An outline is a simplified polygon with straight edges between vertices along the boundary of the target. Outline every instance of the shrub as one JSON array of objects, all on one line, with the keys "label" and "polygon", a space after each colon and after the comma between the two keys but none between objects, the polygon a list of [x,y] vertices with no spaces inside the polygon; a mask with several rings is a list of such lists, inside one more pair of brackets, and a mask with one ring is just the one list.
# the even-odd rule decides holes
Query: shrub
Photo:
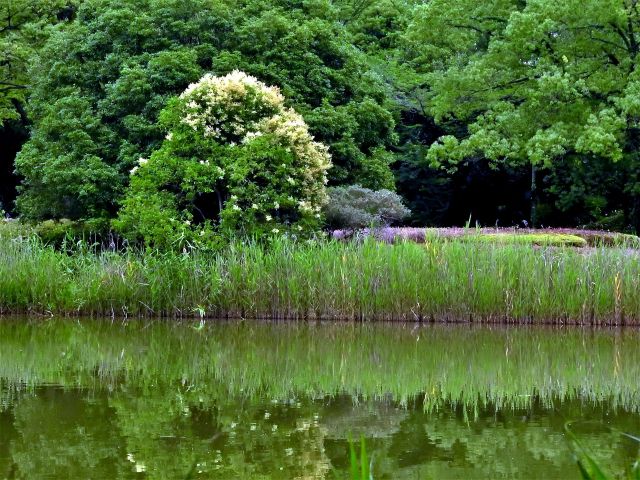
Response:
[{"label": "shrub", "polygon": [[12,239],[31,236],[33,233],[33,229],[15,219],[3,218],[0,221],[0,243],[9,239]]},{"label": "shrub", "polygon": [[[57,247],[62,246],[65,241],[72,240],[82,240],[88,242],[92,242],[107,238],[110,226],[108,220],[96,218],[85,221],[73,221],[68,219],[52,220],[48,220],[37,223],[32,228],[32,232],[38,235],[45,244]],[[29,228],[26,224],[24,228]]]},{"label": "shrub", "polygon": [[356,185],[344,187],[334,187],[329,189],[329,201],[325,209],[326,218],[329,225],[334,228],[342,228],[353,229],[371,226],[387,226],[400,222],[411,214],[410,210],[403,205],[401,197],[395,193],[385,189],[375,191]]},{"label": "shrub", "polygon": [[160,248],[193,245],[206,246],[220,241],[221,234],[270,235],[291,231],[298,235],[311,235],[321,226],[321,208],[326,200],[326,173],[331,163],[326,146],[313,140],[302,117],[294,111],[284,106],[284,98],[276,87],[270,87],[239,71],[235,71],[223,77],[206,75],[198,82],[189,86],[180,97],[171,101],[161,115],[161,123],[169,132],[161,147],[147,159],[141,158],[138,165],[131,171],[131,182],[115,227],[126,236]]}]

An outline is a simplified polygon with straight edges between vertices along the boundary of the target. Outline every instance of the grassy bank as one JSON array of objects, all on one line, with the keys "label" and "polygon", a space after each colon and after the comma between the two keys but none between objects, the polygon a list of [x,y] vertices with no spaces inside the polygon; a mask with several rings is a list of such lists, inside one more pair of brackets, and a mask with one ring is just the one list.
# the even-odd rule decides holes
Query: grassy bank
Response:
[{"label": "grassy bank", "polygon": [[72,253],[54,250],[33,239],[0,239],[0,313],[17,313],[100,316],[225,317],[301,319],[396,320],[556,323],[567,322],[602,324],[640,324],[640,256],[625,249],[532,248],[528,245],[432,241],[426,244],[407,243],[388,245],[372,241],[348,243],[333,241],[302,245],[280,240],[266,248],[253,244],[235,244],[216,254],[195,253],[181,254],[95,252],[76,247]]}]

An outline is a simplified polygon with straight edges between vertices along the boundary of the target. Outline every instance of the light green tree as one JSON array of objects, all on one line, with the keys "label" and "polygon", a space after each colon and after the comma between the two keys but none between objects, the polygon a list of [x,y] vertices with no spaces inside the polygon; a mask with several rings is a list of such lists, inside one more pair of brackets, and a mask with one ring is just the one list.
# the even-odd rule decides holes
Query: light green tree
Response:
[{"label": "light green tree", "polygon": [[494,161],[531,165],[534,191],[536,167],[553,166],[554,160],[575,155],[577,159],[591,156],[608,159],[613,166],[618,162],[634,164],[626,189],[632,200],[636,227],[640,226],[640,193],[638,147],[640,143],[640,73],[637,68],[640,37],[640,14],[637,0],[538,1],[498,0],[477,3],[470,0],[435,0],[416,8],[406,35],[407,56],[428,85],[422,95],[429,111],[440,124],[458,120],[463,126],[455,134],[443,136],[430,148],[428,158],[436,165],[452,165],[470,156],[480,154]]}]

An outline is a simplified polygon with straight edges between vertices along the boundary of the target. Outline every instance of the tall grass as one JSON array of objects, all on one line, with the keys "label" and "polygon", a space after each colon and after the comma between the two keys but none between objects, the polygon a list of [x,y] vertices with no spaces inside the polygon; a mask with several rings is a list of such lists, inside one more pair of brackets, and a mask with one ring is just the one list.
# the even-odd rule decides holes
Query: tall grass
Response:
[{"label": "tall grass", "polygon": [[82,246],[66,251],[53,250],[34,239],[0,239],[0,313],[19,313],[123,317],[132,316],[175,317],[313,319],[508,322],[533,323],[640,324],[640,254],[624,249],[533,248],[521,245],[490,245],[435,241],[422,245],[410,243],[387,245],[370,240],[363,243],[323,242],[303,244],[281,240],[264,247],[252,242],[233,244],[223,251],[213,254],[198,252],[182,254],[95,252]]}]

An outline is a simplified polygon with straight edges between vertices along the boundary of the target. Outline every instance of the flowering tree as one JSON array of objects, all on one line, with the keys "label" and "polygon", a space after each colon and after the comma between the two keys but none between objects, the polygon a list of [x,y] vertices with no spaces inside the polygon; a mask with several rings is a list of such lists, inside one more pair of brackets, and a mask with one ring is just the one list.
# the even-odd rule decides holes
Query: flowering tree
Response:
[{"label": "flowering tree", "polygon": [[327,147],[313,140],[302,117],[294,111],[284,106],[284,98],[276,87],[270,87],[238,70],[222,77],[207,74],[199,81],[191,85],[161,113],[160,122],[169,132],[160,148],[147,159],[142,157],[131,172],[131,183],[115,226],[126,236],[160,247],[211,242],[223,233],[260,234],[276,234],[288,231],[305,236],[318,229],[321,222],[321,209],[326,199],[327,170],[331,165]]}]

